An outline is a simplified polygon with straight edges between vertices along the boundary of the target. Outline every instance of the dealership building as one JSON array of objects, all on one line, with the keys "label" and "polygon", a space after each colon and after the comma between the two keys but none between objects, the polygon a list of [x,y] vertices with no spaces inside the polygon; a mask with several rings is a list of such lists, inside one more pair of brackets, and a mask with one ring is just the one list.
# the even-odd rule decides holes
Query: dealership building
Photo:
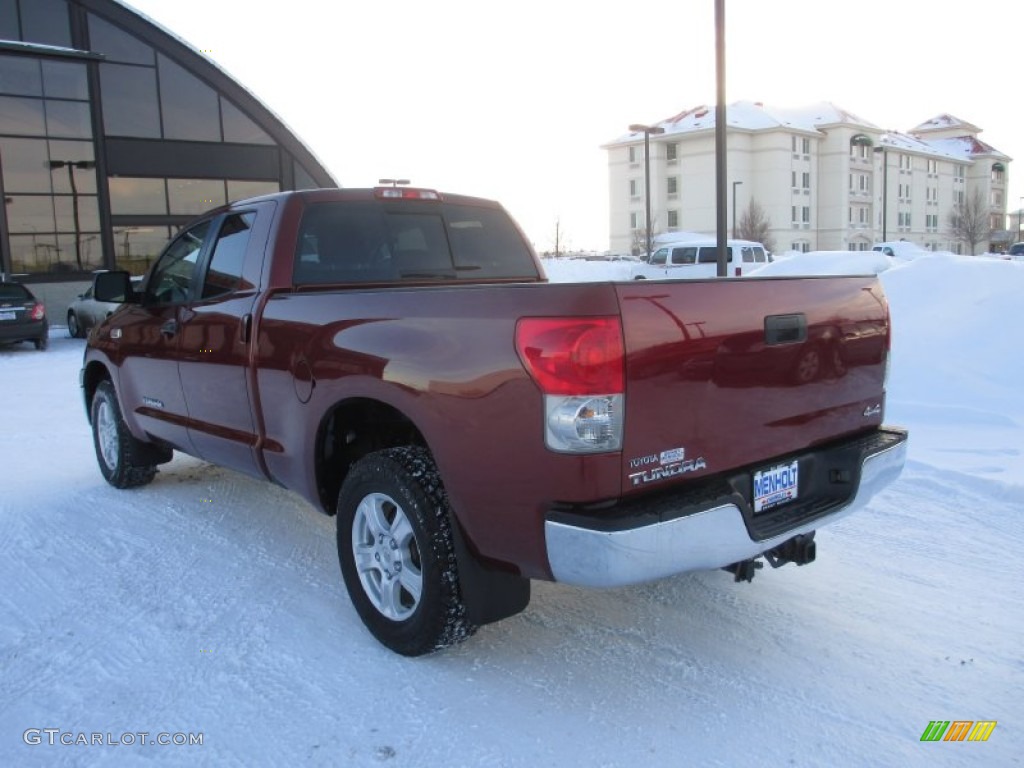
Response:
[{"label": "dealership building", "polygon": [[0,189],[5,203],[0,212],[0,273],[27,283],[47,304],[52,323],[62,323],[65,304],[88,283],[94,270],[120,268],[140,275],[155,259],[168,237],[197,214],[228,201],[276,191],[338,185],[309,149],[260,101],[198,51],[137,12],[113,0],[0,0]]}]

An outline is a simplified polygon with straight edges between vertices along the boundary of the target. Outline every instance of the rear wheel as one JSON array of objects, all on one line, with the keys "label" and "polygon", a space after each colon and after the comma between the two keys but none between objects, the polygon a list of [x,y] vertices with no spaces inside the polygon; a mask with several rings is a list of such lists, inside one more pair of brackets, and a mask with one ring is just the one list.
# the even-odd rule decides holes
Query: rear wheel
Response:
[{"label": "rear wheel", "polygon": [[461,593],[452,536],[450,512],[446,495],[430,453],[419,446],[383,450],[367,455],[352,467],[340,491],[337,509],[337,540],[341,569],[350,598],[366,627],[384,645],[402,655],[417,656],[460,642],[476,631],[467,619]]},{"label": "rear wheel", "polygon": [[84,334],[76,314],[73,312],[69,312],[67,318],[68,333],[73,338],[81,338]]},{"label": "rear wheel", "polygon": [[124,422],[114,387],[110,381],[104,380],[98,385],[91,403],[91,417],[95,451],[102,475],[113,486],[121,489],[145,485],[152,481],[157,471],[158,458],[169,461],[169,457],[157,456],[161,449],[136,439],[128,430]]}]

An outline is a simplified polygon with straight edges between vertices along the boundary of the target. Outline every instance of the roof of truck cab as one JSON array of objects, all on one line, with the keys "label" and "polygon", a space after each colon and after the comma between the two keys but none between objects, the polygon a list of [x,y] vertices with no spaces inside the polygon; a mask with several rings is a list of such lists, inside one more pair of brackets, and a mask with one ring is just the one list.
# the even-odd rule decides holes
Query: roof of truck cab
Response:
[{"label": "roof of truck cab", "polygon": [[[284,191],[235,201],[227,207],[249,204],[256,201],[281,200],[300,198],[307,202],[364,201],[398,202],[402,201],[419,202],[430,204],[437,201],[406,198],[380,199],[376,194],[379,188],[324,188]],[[501,207],[501,203],[490,199],[445,192],[429,189],[439,195],[439,202],[492,207]],[[424,188],[402,187],[398,189],[428,189]]]}]

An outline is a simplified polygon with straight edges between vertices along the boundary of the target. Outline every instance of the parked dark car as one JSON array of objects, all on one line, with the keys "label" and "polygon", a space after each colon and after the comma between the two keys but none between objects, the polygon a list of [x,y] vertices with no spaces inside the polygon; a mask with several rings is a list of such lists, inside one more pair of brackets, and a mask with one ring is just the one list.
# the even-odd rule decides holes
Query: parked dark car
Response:
[{"label": "parked dark car", "polygon": [[1012,245],[1009,250],[1009,255],[1014,257],[1019,256],[1024,256],[1024,242],[1019,242]]},{"label": "parked dark car", "polygon": [[24,285],[14,282],[0,282],[0,344],[8,344],[32,341],[37,350],[46,350],[48,343],[48,324],[44,306]]},{"label": "parked dark car", "polygon": [[[121,302],[105,302],[97,301],[93,295],[93,289],[91,285],[84,293],[79,295],[69,306],[67,316],[67,325],[69,335],[74,338],[85,338],[92,327],[99,324],[108,317],[120,306]],[[137,289],[142,278],[134,276],[131,280],[133,287]]]}]

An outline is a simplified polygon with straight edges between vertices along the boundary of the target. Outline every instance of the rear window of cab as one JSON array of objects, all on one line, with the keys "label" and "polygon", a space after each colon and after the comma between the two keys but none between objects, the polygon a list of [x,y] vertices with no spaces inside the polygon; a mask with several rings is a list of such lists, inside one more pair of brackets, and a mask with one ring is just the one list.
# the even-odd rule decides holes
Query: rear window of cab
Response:
[{"label": "rear window of cab", "polygon": [[531,251],[512,221],[502,209],[479,206],[416,201],[406,202],[336,201],[311,204],[304,213],[299,232],[293,278],[295,285],[338,283],[507,279],[538,280],[539,276]]}]

